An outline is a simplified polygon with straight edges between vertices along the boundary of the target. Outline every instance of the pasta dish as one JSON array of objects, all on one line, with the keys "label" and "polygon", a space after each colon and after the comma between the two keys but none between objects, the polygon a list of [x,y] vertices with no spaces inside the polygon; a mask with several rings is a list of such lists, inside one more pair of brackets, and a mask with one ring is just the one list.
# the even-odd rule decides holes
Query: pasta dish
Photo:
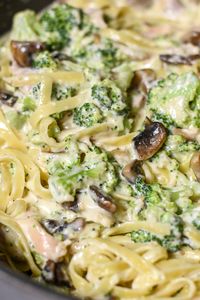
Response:
[{"label": "pasta dish", "polygon": [[70,0],[56,2],[38,15],[29,9],[15,14],[11,32],[0,40],[0,258],[14,269],[27,274],[35,280],[59,290],[66,295],[71,294],[82,299],[111,300],[200,300],[200,52],[200,5],[199,1],[177,0]]}]

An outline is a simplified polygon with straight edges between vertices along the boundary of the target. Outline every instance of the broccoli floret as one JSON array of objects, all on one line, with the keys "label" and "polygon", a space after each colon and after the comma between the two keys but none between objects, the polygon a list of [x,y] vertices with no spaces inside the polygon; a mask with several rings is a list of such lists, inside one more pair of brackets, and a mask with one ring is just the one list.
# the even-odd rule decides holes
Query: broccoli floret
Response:
[{"label": "broccoli floret", "polygon": [[11,38],[12,40],[23,41],[34,41],[39,39],[36,28],[37,21],[35,12],[34,12],[30,10],[26,10],[22,12],[16,14],[14,18],[13,26],[11,34]]},{"label": "broccoli floret", "polygon": [[10,111],[6,112],[6,117],[10,123],[13,127],[19,130],[23,127],[27,119],[27,116],[24,115],[18,112],[14,111]]},{"label": "broccoli floret", "polygon": [[176,124],[174,120],[172,119],[170,115],[162,113],[159,113],[153,109],[152,108],[152,113],[153,113],[151,117],[151,120],[157,122],[161,122],[165,127],[169,129],[176,126]]},{"label": "broccoli floret", "polygon": [[103,184],[101,185],[103,190],[107,193],[111,193],[118,183],[119,182],[119,178],[116,169],[111,163],[107,162],[107,167],[105,175]]},{"label": "broccoli floret", "polygon": [[36,105],[34,100],[32,98],[28,97],[24,98],[23,102],[22,111],[25,112],[30,111],[34,111],[36,109]]},{"label": "broccoli floret", "polygon": [[[184,162],[185,161],[183,160],[188,158],[184,156],[189,154],[187,153],[192,153],[200,150],[200,144],[196,141],[191,141],[187,140],[183,137],[178,135],[169,135],[165,146],[165,149],[168,155],[173,156],[180,160]],[[181,158],[183,155],[183,159],[181,159]],[[181,154],[182,156],[180,156]]]},{"label": "broccoli floret", "polygon": [[53,83],[52,94],[52,98],[54,98],[54,99],[59,101],[60,100],[64,99],[68,97],[72,97],[76,95],[77,90],[73,87],[68,86],[61,84],[55,83],[54,85]]},{"label": "broccoli floret", "polygon": [[32,96],[34,100],[38,101],[40,97],[41,91],[41,83],[37,83],[39,84],[34,85],[31,90],[31,96]]},{"label": "broccoli floret", "polygon": [[168,235],[162,236],[150,233],[150,232],[143,230],[134,231],[131,233],[131,237],[132,241],[139,243],[146,243],[154,241],[161,245],[161,246],[165,248],[170,252],[174,252],[179,251],[183,243],[182,241],[183,237],[183,224],[181,218],[178,217],[173,215],[170,215],[170,219],[168,221],[171,226],[171,233]]},{"label": "broccoli floret", "polygon": [[41,52],[36,55],[35,56],[33,62],[33,67],[38,68],[36,69],[42,68],[46,68],[54,70],[58,69],[57,68],[57,64],[48,51],[43,51],[45,52]]},{"label": "broccoli floret", "polygon": [[100,37],[98,37],[102,40],[98,44],[96,43],[95,42],[95,35],[93,36],[94,40],[92,44],[91,42],[87,45],[82,46],[81,43],[78,48],[76,43],[75,46],[72,50],[71,54],[74,58],[77,61],[83,65],[95,70],[99,70],[100,69],[106,73],[109,70],[118,66],[123,62],[124,58],[120,52],[119,49],[114,46],[113,42],[109,39],[104,39]]},{"label": "broccoli floret", "polygon": [[87,15],[83,13],[83,11],[79,9],[74,8],[67,4],[59,4],[61,5],[56,5],[50,9],[49,9],[43,13],[40,19],[40,24],[42,28],[43,32],[42,34],[44,39],[45,39],[47,44],[51,50],[60,49],[69,44],[71,39],[71,35],[74,29],[83,30],[84,28],[86,34],[92,31],[92,26]]},{"label": "broccoli floret", "polygon": [[175,252],[179,250],[180,250],[180,249],[182,245],[178,239],[177,241],[177,238],[175,236],[171,235],[166,235],[164,238],[159,240],[160,245],[163,245],[161,246],[167,249],[167,250],[171,252]]},{"label": "broccoli floret", "polygon": [[157,183],[151,184],[146,184],[141,176],[138,176],[135,181],[134,186],[134,190],[136,195],[139,196],[143,196],[146,204],[148,207],[150,206],[154,207],[155,206],[163,208],[170,212],[176,212],[178,208],[177,207],[176,202],[172,199],[170,190],[164,189],[161,185]]},{"label": "broccoli floret", "polygon": [[[73,197],[78,189],[87,188],[89,185],[96,184],[100,185],[104,191],[109,193],[113,191],[117,183],[117,178],[119,178],[117,171],[114,165],[110,162],[108,160],[107,154],[103,152],[97,153],[94,148],[89,148],[84,144],[77,144],[72,141],[68,140],[67,142],[66,155],[57,159],[51,159],[48,163],[48,169],[50,176],[49,183],[51,191],[54,197],[60,199],[61,202],[67,195],[71,195]],[[106,187],[104,180],[106,180]]]},{"label": "broccoli floret", "polygon": [[103,120],[103,116],[101,111],[95,104],[91,103],[86,103],[81,106],[81,107],[74,109],[74,111],[73,120],[76,125],[84,127],[90,127],[102,122]]},{"label": "broccoli floret", "polygon": [[157,86],[151,89],[148,96],[147,105],[148,114],[152,115],[159,120],[164,122],[166,126],[170,127],[175,125],[182,128],[190,126],[199,127],[200,125],[199,121],[200,113],[200,82],[197,76],[193,72],[190,72],[179,75],[175,74],[170,74],[167,78],[158,82]]},{"label": "broccoli floret", "polygon": [[97,84],[92,87],[92,98],[98,102],[104,109],[111,110],[118,112],[120,112],[124,111],[126,107],[126,103],[123,100],[123,95],[120,89],[116,86],[114,82],[106,79],[98,84]]},{"label": "broccoli floret", "polygon": [[48,130],[48,134],[49,136],[55,138],[55,140],[58,136],[58,135],[61,131],[56,121],[55,121],[49,126]]},{"label": "broccoli floret", "polygon": [[113,68],[119,64],[119,60],[117,56],[118,50],[115,46],[114,48],[113,42],[111,40],[107,39],[105,39],[104,43],[102,48],[97,50],[105,67],[112,68]]},{"label": "broccoli floret", "polygon": [[133,231],[131,233],[131,237],[132,241],[136,242],[137,243],[145,243],[155,241],[159,240],[157,239],[159,238],[155,235],[147,231],[140,229],[141,230]]}]

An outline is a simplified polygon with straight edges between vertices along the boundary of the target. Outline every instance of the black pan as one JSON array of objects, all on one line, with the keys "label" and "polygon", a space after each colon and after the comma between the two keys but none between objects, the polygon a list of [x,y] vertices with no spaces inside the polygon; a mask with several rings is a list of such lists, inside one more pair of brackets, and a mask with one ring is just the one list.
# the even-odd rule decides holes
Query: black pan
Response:
[{"label": "black pan", "polygon": [[[75,298],[71,296],[62,295],[53,290],[42,285],[34,282],[32,279],[25,275],[11,270],[0,261],[0,300],[75,300]],[[12,23],[12,19],[15,13],[21,10],[28,9],[32,9],[36,11],[39,11],[54,1],[51,0],[3,0],[5,1],[0,0],[0,36],[7,32],[10,28]]]}]

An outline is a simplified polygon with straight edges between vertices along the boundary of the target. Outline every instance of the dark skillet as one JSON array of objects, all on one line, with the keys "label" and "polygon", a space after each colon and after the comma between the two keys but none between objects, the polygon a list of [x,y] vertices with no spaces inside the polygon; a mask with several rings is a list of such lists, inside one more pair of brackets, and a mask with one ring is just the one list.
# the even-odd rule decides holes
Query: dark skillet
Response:
[{"label": "dark skillet", "polygon": [[[7,267],[0,261],[0,300],[76,300],[71,296],[63,296],[59,294],[53,290],[42,285],[36,283],[27,276],[23,274],[13,271]],[[0,0],[0,36],[10,30],[12,22],[12,19],[15,13],[21,10],[28,9],[32,9],[36,11],[39,11],[54,1],[51,0],[3,0],[5,1]]]}]

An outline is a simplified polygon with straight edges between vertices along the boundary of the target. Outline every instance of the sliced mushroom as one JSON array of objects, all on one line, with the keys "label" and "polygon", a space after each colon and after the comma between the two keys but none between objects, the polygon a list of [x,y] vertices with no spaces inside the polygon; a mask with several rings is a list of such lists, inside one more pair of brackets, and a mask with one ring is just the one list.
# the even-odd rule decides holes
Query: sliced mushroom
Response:
[{"label": "sliced mushroom", "polygon": [[193,55],[189,55],[188,58],[191,62],[191,63],[196,60],[200,59],[200,54],[191,54]]},{"label": "sliced mushroom", "polygon": [[133,161],[125,166],[122,171],[122,175],[131,183],[134,183],[136,178],[138,175],[143,176],[144,174],[142,167],[142,162],[138,160],[133,160]]},{"label": "sliced mushroom", "polygon": [[186,43],[190,43],[194,45],[195,46],[200,46],[200,30],[195,30],[193,31],[192,31],[186,35],[183,39],[184,42]]},{"label": "sliced mushroom", "polygon": [[200,182],[200,152],[195,152],[197,153],[194,153],[191,159],[190,164],[191,167],[198,181]]},{"label": "sliced mushroom", "polygon": [[142,8],[146,8],[151,6],[153,2],[152,0],[145,0],[141,1],[137,0],[128,0],[128,2],[127,0],[128,4],[134,6],[134,7],[137,6]]},{"label": "sliced mushroom", "polygon": [[67,201],[66,201],[62,203],[62,207],[65,209],[75,211],[73,212],[78,212],[79,209],[78,204],[78,198],[79,192],[77,192],[75,197],[74,201],[71,202]]},{"label": "sliced mushroom", "polygon": [[190,65],[192,64],[190,59],[188,57],[180,55],[174,54],[162,54],[160,55],[160,59],[163,63],[164,62],[168,64],[177,65]]},{"label": "sliced mushroom", "polygon": [[93,185],[89,187],[90,194],[93,200],[102,208],[106,210],[111,213],[114,213],[116,210],[117,209],[115,204],[112,202],[112,198],[101,190],[101,189],[94,185]]},{"label": "sliced mushroom", "polygon": [[51,284],[55,284],[59,286],[65,286],[70,287],[69,278],[67,272],[67,267],[63,262],[55,263],[54,261],[50,260],[48,260],[45,266],[42,271],[42,277],[46,282]]},{"label": "sliced mushroom", "polygon": [[163,124],[158,122],[152,122],[151,124],[147,125],[143,131],[133,139],[133,143],[138,155],[139,160],[145,160],[150,158],[157,152],[158,152],[163,145],[166,140],[167,136],[167,131]]},{"label": "sliced mushroom", "polygon": [[10,92],[3,90],[1,90],[0,93],[0,102],[3,102],[1,103],[11,107],[14,106],[14,105],[18,99],[19,98],[15,96]]},{"label": "sliced mushroom", "polygon": [[63,234],[65,238],[72,238],[74,233],[83,229],[85,225],[85,220],[82,218],[78,218],[73,221],[69,223],[70,222],[63,221],[65,222],[60,222],[56,220],[47,219],[42,221],[42,224],[47,231],[48,232],[51,234]]},{"label": "sliced mushroom", "polygon": [[53,234],[57,232],[60,225],[58,221],[51,219],[46,219],[42,221],[42,224],[44,228],[45,228],[48,233]]},{"label": "sliced mushroom", "polygon": [[130,85],[129,90],[133,90],[134,89],[142,92],[146,94],[151,83],[155,80],[156,80],[156,74],[154,70],[149,68],[150,69],[146,68],[148,69],[143,69],[135,71],[134,74],[133,78]]},{"label": "sliced mushroom", "polygon": [[43,51],[45,50],[45,46],[44,43],[31,41],[22,41],[24,42],[18,41],[11,41],[11,50],[14,58],[17,63],[20,67],[30,67],[32,66],[33,58],[33,54],[37,53],[38,52]]}]

